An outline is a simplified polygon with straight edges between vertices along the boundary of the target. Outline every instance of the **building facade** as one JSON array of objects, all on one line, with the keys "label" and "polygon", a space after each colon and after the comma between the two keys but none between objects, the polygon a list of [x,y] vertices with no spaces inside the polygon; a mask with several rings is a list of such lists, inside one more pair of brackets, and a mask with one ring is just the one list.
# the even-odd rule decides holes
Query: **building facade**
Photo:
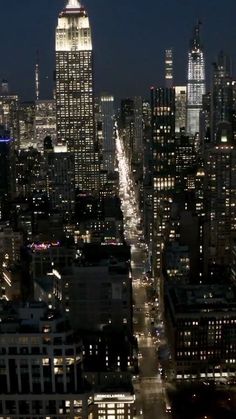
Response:
[{"label": "building facade", "polygon": [[233,105],[233,87],[231,69],[231,58],[221,51],[218,56],[217,62],[213,64],[213,76],[211,106],[211,142],[216,143],[217,136],[217,132],[219,125],[223,122],[228,122],[232,127],[233,121],[234,110]]},{"label": "building facade", "polygon": [[39,150],[39,151],[43,151],[44,140],[46,136],[50,136],[53,141],[56,137],[56,110],[55,99],[51,100],[37,100],[35,104],[35,114],[34,135],[34,139],[33,146]]},{"label": "building facade", "polygon": [[0,219],[7,219],[9,215],[8,210],[9,212],[9,206],[11,201],[14,197],[15,193],[16,180],[15,177],[15,156],[14,152],[15,148],[15,142],[12,138],[8,138],[0,137]]},{"label": "building facade", "polygon": [[175,132],[178,133],[182,130],[185,130],[186,122],[186,86],[175,86]]},{"label": "building facade", "polygon": [[175,187],[175,146],[174,142],[175,128],[175,94],[174,89],[160,88],[151,90],[152,126],[152,153],[153,175],[153,202],[152,206],[153,216],[152,228],[153,266],[153,270],[154,274],[160,272],[161,268],[161,256],[165,238],[167,225],[169,218],[173,192]]},{"label": "building facade", "polygon": [[56,30],[56,111],[57,133],[59,140],[67,144],[68,151],[74,153],[74,166],[75,188],[85,191],[98,191],[99,187],[99,167],[98,150],[96,142],[95,133],[93,85],[93,53],[91,31],[88,15],[86,11],[77,0],[69,0],[64,10],[60,13]]},{"label": "building facade", "polygon": [[110,95],[101,95],[101,109],[102,129],[103,145],[102,149],[103,159],[103,169],[109,173],[114,172],[115,166],[115,150],[114,127],[114,97]]},{"label": "building facade", "polygon": [[236,150],[232,140],[232,132],[230,124],[224,123],[218,126],[217,137],[217,143],[210,146],[205,155],[205,168],[207,179],[207,220],[209,224],[207,248],[208,252],[208,262],[210,265],[214,264],[228,266],[232,260],[232,248],[236,235],[236,169]]},{"label": "building facade", "polygon": [[200,24],[198,23],[195,27],[193,39],[191,40],[188,55],[188,62],[187,85],[187,117],[186,128],[187,134],[191,134],[194,135],[199,132],[199,115],[201,110],[202,104],[202,97],[205,93],[205,62],[203,50],[200,38]]},{"label": "building facade", "polygon": [[[0,339],[1,344],[0,355],[0,418],[32,418],[39,419],[43,417],[53,417],[85,419],[90,418],[92,399],[89,387],[83,379],[82,370],[82,345],[80,340],[76,339],[60,313],[49,311],[44,303],[37,302],[14,305],[10,303],[6,304],[2,302],[0,308],[1,316]],[[11,320],[8,319],[11,312]]]},{"label": "building facade", "polygon": [[179,380],[213,380],[218,381],[234,379],[236,367],[235,350],[236,350],[235,341],[236,308],[235,301],[235,288],[225,285],[214,285],[184,285],[176,287],[176,285],[168,287],[166,298],[166,308],[167,330],[172,356],[172,378]]},{"label": "building facade", "polygon": [[165,87],[168,88],[172,88],[173,86],[173,54],[172,49],[166,49],[165,52]]}]

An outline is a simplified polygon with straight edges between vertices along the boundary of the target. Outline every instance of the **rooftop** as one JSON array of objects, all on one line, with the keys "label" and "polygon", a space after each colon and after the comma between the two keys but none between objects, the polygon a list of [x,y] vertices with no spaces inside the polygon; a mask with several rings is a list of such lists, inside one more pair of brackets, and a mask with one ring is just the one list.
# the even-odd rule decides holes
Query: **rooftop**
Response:
[{"label": "rooftop", "polygon": [[167,292],[168,298],[174,312],[179,314],[182,313],[210,312],[215,311],[235,311],[236,315],[236,290],[233,286],[214,284],[208,285],[180,285],[176,286],[167,285]]},{"label": "rooftop", "polygon": [[8,302],[1,300],[0,303],[0,334],[9,333],[41,333],[45,324],[50,325],[50,329],[52,333],[60,333],[69,331],[68,325],[64,317],[59,310],[49,310],[47,305],[43,302],[34,301],[25,303],[21,302]]}]

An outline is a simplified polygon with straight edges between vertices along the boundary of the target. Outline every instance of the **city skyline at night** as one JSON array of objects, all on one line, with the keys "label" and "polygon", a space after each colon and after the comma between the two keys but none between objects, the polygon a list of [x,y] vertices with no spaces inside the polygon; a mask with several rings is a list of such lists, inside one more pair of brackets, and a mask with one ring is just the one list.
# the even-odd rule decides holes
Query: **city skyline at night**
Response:
[{"label": "city skyline at night", "polygon": [[234,38],[235,0],[159,0],[96,0],[10,0],[3,5],[3,17],[0,29],[0,49],[2,56],[0,67],[0,419],[235,419],[236,405],[236,84]]},{"label": "city skyline at night", "polygon": [[[110,91],[117,97],[142,94],[148,96],[148,89],[150,85],[163,85],[164,56],[166,48],[173,48],[174,70],[175,84],[182,84],[186,81],[187,63],[187,53],[190,35],[194,24],[200,18],[203,24],[202,37],[205,47],[208,87],[211,69],[211,63],[215,61],[218,51],[222,49],[233,57],[233,63],[236,59],[232,34],[234,29],[233,17],[236,10],[236,3],[232,0],[228,0],[225,8],[220,1],[214,1],[214,8],[212,13],[213,2],[176,0],[158,3],[152,0],[144,6],[140,0],[128,2],[117,2],[112,0],[108,5],[106,0],[96,2],[85,0],[84,5],[88,11],[93,29],[96,68],[95,77],[95,84],[96,92]],[[5,18],[0,29],[0,46],[3,56],[9,53],[8,60],[1,65],[0,78],[8,79],[11,91],[15,91],[25,100],[34,98],[34,70],[36,58],[36,51],[39,50],[41,99],[52,97],[53,81],[53,72],[55,68],[54,43],[54,29],[56,22],[56,17],[65,4],[63,0],[54,1],[41,0],[40,5],[34,0],[30,2],[13,0],[2,6]],[[215,28],[224,28],[223,34]],[[7,43],[3,40],[8,32]],[[165,24],[168,20],[168,32]],[[23,25],[25,19],[28,25]],[[136,78],[131,77],[135,72]],[[12,31],[13,26],[16,30]]]}]

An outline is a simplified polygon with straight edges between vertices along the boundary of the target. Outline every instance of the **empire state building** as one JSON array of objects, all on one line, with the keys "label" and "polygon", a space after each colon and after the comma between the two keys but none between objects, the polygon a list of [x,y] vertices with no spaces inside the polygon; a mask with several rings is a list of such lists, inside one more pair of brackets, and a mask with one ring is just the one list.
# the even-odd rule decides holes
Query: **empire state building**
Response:
[{"label": "empire state building", "polygon": [[88,15],[84,7],[82,7],[78,0],[68,0],[64,10],[59,14],[56,32],[56,102],[57,124],[57,132],[59,140],[67,145],[67,149],[74,157],[74,172],[75,188],[81,191],[98,191],[99,187],[99,162],[97,145],[95,133],[94,107],[93,88],[93,53],[91,31]]}]

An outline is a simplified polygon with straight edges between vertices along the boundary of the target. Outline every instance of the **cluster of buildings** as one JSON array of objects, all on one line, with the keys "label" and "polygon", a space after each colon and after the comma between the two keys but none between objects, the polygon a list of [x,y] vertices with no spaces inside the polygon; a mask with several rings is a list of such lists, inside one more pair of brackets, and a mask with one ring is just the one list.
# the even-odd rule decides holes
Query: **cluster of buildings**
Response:
[{"label": "cluster of buildings", "polygon": [[166,319],[166,332],[169,342],[170,356],[167,375],[169,379],[185,380],[200,379],[232,380],[235,373],[236,334],[235,321],[235,227],[236,215],[235,180],[236,90],[230,57],[221,51],[212,67],[211,90],[207,92],[205,74],[205,55],[201,38],[200,22],[195,26],[188,53],[188,68],[186,84],[182,86],[175,86],[173,70],[173,54],[171,48],[165,51],[165,87],[150,87],[150,101],[142,101],[142,137],[143,151],[139,157],[134,139],[135,127],[137,123],[136,99],[128,99],[121,106],[121,132],[132,169],[142,214],[141,222],[144,234],[144,238],[149,250],[149,258],[156,291]]},{"label": "cluster of buildings", "polygon": [[135,394],[132,385],[132,374],[137,368],[137,360],[134,355],[134,345],[132,315],[133,300],[130,261],[130,247],[125,243],[123,231],[123,217],[118,194],[119,178],[116,167],[114,124],[114,96],[104,93],[98,98],[94,98],[93,63],[93,52],[91,30],[87,11],[78,0],[68,0],[58,19],[55,36],[56,66],[53,100],[40,100],[40,68],[37,61],[35,69],[35,101],[22,103],[16,95],[10,95],[7,81],[2,82],[0,100],[0,323],[0,418],[32,418],[133,418]]},{"label": "cluster of buildings", "polygon": [[[134,395],[131,376],[137,371],[132,320],[133,303],[130,247],[124,241],[123,220],[118,193],[119,175],[116,168],[114,96],[103,93],[100,98],[94,98],[92,37],[88,14],[78,0],[69,0],[58,18],[56,33],[56,66],[54,99],[40,101],[39,64],[35,71],[36,102],[20,102],[18,96],[10,94],[7,81],[2,82],[0,100],[0,393],[0,418],[65,418],[131,419],[134,414]],[[212,89],[207,93],[205,77],[205,59],[198,22],[189,46],[187,82],[183,86],[175,86],[173,74],[173,54],[171,48],[165,51],[165,87],[151,88],[149,100],[138,97],[122,99],[117,119],[118,127],[132,172],[136,195],[142,215],[140,226],[147,248],[155,289],[165,314],[165,325],[171,354],[166,372],[169,379],[232,379],[236,370],[236,307],[235,303],[236,229],[236,83],[232,75],[230,58],[221,51],[212,69]]]}]

